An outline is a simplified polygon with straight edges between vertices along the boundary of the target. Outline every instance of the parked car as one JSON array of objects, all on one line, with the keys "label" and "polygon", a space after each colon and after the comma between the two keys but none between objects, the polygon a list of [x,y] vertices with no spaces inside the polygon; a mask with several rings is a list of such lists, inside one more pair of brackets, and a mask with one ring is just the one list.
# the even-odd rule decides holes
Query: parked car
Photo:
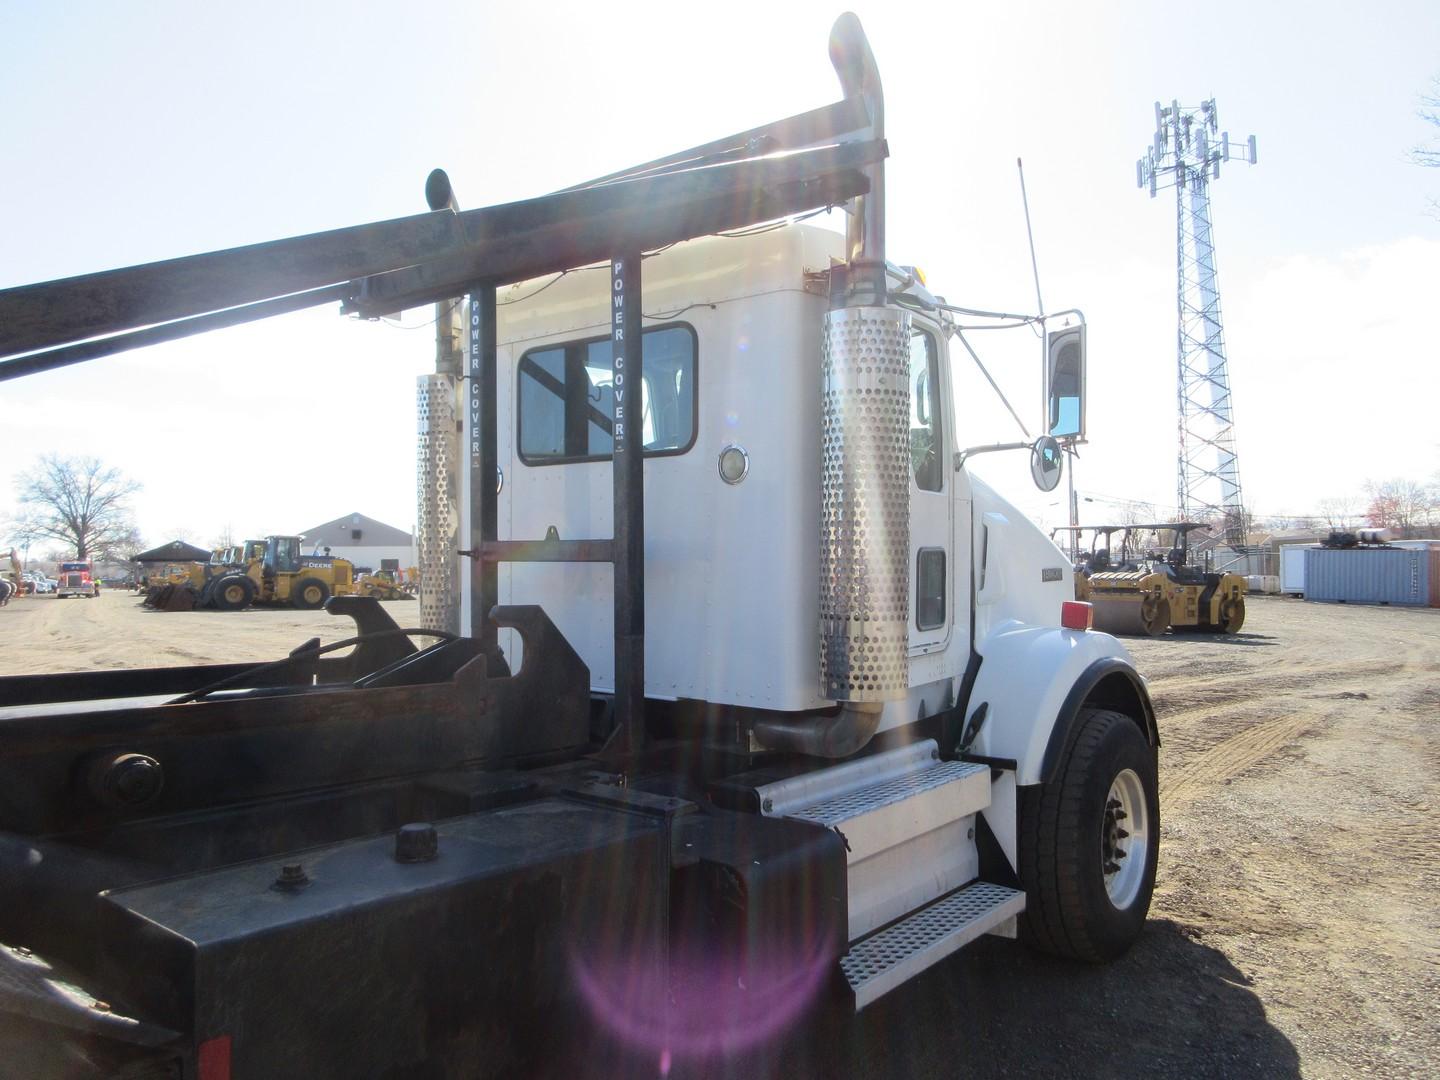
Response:
[{"label": "parked car", "polygon": [[22,588],[27,593],[42,594],[53,593],[57,586],[57,582],[38,571],[27,571],[22,576]]}]

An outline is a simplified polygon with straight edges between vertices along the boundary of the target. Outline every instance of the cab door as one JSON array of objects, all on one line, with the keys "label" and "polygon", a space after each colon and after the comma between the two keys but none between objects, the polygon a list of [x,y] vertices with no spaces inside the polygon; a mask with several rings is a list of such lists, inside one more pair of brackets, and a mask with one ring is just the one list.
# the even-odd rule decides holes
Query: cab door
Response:
[{"label": "cab door", "polygon": [[912,319],[909,362],[911,487],[910,493],[911,581],[909,644],[912,656],[941,651],[948,641],[955,614],[952,610],[954,561],[952,518],[953,509],[949,419],[948,372],[942,338],[936,325],[915,315]]}]

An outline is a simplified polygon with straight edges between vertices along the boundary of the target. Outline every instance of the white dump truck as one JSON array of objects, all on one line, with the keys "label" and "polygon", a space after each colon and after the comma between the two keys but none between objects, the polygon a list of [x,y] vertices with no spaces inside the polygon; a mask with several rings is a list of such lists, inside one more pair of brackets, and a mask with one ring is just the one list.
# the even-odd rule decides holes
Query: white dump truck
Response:
[{"label": "white dump truck", "polygon": [[[561,1042],[589,1032],[672,1055],[773,1040],[819,1006],[857,1010],[986,933],[1087,962],[1112,959],[1141,934],[1154,883],[1159,825],[1156,723],[1144,682],[1117,640],[1092,630],[1066,558],[1017,508],[971,473],[951,376],[958,310],[885,252],[883,107],[878,72],[857,20],[842,16],[831,38],[843,101],[533,201],[461,212],[443,174],[431,177],[430,214],[0,293],[0,379],[335,298],[365,316],[468,296],[462,364],[423,381],[421,514],[424,628],[398,628],[372,598],[332,597],[326,609],[355,619],[356,635],[329,647],[311,641],[272,663],[0,678],[0,1025],[0,1059],[35,1065],[120,1062],[135,1076],[531,1075],[548,1070]],[[1041,321],[1047,436],[1023,448],[1042,487],[1057,482],[1061,441],[1084,438],[1084,324],[1076,312]],[[786,219],[837,204],[849,210],[847,236]]]}]

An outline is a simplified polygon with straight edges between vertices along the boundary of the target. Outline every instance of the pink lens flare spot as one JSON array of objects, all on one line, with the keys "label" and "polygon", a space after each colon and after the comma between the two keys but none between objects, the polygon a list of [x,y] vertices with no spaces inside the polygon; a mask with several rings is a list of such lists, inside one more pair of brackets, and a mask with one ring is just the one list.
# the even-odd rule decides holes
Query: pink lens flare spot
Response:
[{"label": "pink lens flare spot", "polygon": [[571,957],[573,976],[588,1010],[602,1027],[630,1045],[657,1053],[663,1077],[678,1058],[726,1057],[772,1040],[801,1018],[815,999],[833,962],[817,950],[811,955],[782,955],[779,949],[761,959],[752,956],[743,971],[729,957],[722,961],[700,955],[671,955],[668,976],[662,965],[620,957],[587,957],[576,954]]}]

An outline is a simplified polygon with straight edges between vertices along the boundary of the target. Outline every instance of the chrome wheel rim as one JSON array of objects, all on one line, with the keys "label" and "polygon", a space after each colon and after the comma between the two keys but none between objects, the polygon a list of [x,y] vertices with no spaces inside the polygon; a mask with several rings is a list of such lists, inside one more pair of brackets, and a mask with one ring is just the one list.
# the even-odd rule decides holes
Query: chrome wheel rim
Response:
[{"label": "chrome wheel rim", "polygon": [[1115,777],[1106,800],[1101,831],[1101,861],[1103,878],[1108,896],[1113,906],[1120,910],[1128,909],[1139,895],[1144,878],[1151,836],[1143,785],[1137,772],[1126,768]]}]

